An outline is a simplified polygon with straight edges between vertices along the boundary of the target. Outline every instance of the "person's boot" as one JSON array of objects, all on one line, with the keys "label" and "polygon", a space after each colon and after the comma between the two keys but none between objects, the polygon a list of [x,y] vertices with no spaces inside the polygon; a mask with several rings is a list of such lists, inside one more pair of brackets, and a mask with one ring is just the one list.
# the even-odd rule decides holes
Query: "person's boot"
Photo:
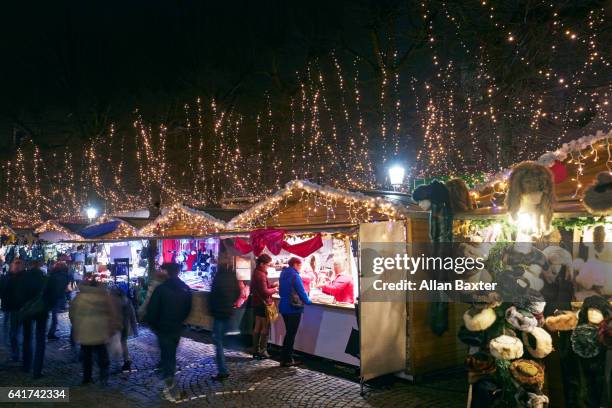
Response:
[{"label": "person's boot", "polygon": [[260,333],[253,333],[253,347],[252,345],[253,350],[252,354],[254,359],[260,359],[260,350],[259,346],[260,342]]},{"label": "person's boot", "polygon": [[269,356],[267,349],[268,343],[268,337],[269,337],[268,333],[263,333],[260,335],[259,342],[259,355],[263,358],[270,358],[270,354]]},{"label": "person's boot", "polygon": [[131,361],[127,360],[128,361],[125,361],[121,369],[122,372],[127,372],[131,371]]}]

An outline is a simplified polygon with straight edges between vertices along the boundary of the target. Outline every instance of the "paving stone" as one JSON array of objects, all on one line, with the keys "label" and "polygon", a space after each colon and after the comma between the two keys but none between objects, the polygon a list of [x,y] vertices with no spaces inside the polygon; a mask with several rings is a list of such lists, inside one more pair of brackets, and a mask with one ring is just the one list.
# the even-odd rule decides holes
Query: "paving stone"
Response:
[{"label": "paving stone", "polygon": [[[70,386],[71,403],[60,406],[90,407],[103,406],[112,408],[135,407],[234,407],[239,408],[272,407],[377,407],[465,407],[465,390],[458,385],[463,380],[459,378],[441,379],[417,386],[399,381],[388,387],[368,389],[364,398],[360,396],[359,382],[303,367],[293,368],[281,368],[275,360],[254,361],[248,352],[240,347],[226,349],[226,361],[232,376],[222,383],[212,381],[211,376],[215,375],[214,348],[208,333],[196,333],[181,340],[177,357],[177,387],[184,396],[183,400],[172,402],[164,400],[161,393],[163,384],[154,370],[160,357],[155,335],[144,326],[139,331],[139,336],[128,341],[132,363],[132,371],[128,373],[119,372],[123,361],[112,361],[109,384],[105,387],[95,385],[81,386],[81,365],[69,344],[69,325],[66,314],[61,314],[59,321],[59,340],[48,341],[42,379],[34,380],[17,366],[5,363],[0,363],[0,386]],[[0,362],[5,362],[8,358],[7,350],[0,346]],[[94,379],[98,371],[94,366]],[[50,404],[37,404],[46,408]],[[32,402],[28,407],[38,406]]]}]

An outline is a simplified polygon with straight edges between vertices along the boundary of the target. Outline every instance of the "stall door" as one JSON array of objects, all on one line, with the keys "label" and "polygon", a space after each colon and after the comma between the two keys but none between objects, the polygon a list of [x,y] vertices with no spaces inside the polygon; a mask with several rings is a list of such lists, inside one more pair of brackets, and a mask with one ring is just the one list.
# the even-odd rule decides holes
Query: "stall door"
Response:
[{"label": "stall door", "polygon": [[363,265],[374,256],[390,257],[397,253],[406,254],[406,226],[404,222],[378,222],[372,223],[360,224],[359,236],[360,244],[360,299],[359,306],[360,328],[360,353],[361,363],[360,367],[362,380],[366,381],[379,376],[404,370],[406,365],[406,302],[395,299],[391,301],[374,300],[364,291],[372,287],[372,279],[377,278],[372,273],[372,264]]}]

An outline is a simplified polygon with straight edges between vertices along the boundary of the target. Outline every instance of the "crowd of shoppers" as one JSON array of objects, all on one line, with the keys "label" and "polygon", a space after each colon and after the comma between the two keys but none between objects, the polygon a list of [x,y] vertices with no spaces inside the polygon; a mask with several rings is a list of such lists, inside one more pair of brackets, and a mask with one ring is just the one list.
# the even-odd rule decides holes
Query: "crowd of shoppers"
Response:
[{"label": "crowd of shoppers", "polygon": [[[128,349],[128,337],[138,334],[138,320],[145,322],[157,337],[160,353],[158,370],[164,382],[164,394],[168,397],[176,398],[176,357],[185,322],[191,310],[192,300],[191,290],[179,277],[180,265],[166,262],[149,282],[146,295],[138,311],[138,319],[132,301],[119,286],[107,286],[97,281],[93,275],[86,275],[77,284],[73,278],[70,262],[57,261],[46,274],[37,260],[28,262],[16,257],[11,263],[7,274],[0,277],[0,306],[4,316],[4,333],[10,349],[12,362],[21,363],[22,369],[37,378],[42,377],[46,341],[57,340],[58,314],[68,309],[71,326],[70,339],[73,345],[79,344],[83,371],[82,384],[97,382],[103,386],[108,383],[110,362],[109,345],[115,337],[120,344],[123,361],[122,372],[131,371],[131,361]],[[288,267],[283,269],[279,282],[272,283],[268,278],[268,270],[273,260],[269,255],[263,254],[256,258],[256,266],[252,273],[250,287],[240,286],[234,270],[227,264],[219,263],[211,288],[209,310],[214,319],[213,338],[216,349],[217,374],[212,379],[220,382],[230,375],[224,357],[224,340],[236,309],[246,302],[252,306],[255,318],[253,333],[253,358],[258,359],[270,358],[267,348],[271,321],[281,315],[286,328],[281,355],[281,365],[287,367],[299,364],[293,357],[294,343],[305,305],[312,304],[301,278],[302,262],[300,258],[290,258]],[[94,359],[99,371],[98,380],[94,381]],[[272,296],[278,293],[280,297],[278,310]],[[33,354],[32,337],[33,333],[35,345]]]}]

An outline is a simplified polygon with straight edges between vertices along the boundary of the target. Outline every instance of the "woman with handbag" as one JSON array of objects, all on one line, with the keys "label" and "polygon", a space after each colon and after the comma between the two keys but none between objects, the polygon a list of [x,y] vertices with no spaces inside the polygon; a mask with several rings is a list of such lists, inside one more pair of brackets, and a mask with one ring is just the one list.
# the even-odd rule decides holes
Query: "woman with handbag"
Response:
[{"label": "woman with handbag", "polygon": [[270,358],[267,350],[270,322],[270,318],[275,319],[276,307],[272,298],[272,295],[278,292],[278,283],[270,283],[268,279],[268,274],[267,269],[273,260],[268,254],[261,254],[256,260],[256,267],[252,274],[251,281],[252,305],[254,309],[255,319],[255,326],[253,330],[253,358],[257,359]]},{"label": "woman with handbag", "polygon": [[300,364],[293,359],[293,351],[294,343],[304,309],[304,305],[310,305],[312,303],[305,290],[299,272],[302,266],[302,260],[296,257],[292,257],[288,262],[289,266],[284,268],[280,276],[280,297],[279,310],[283,318],[286,329],[286,333],[283,342],[281,357],[281,366],[286,367],[294,366]]}]

